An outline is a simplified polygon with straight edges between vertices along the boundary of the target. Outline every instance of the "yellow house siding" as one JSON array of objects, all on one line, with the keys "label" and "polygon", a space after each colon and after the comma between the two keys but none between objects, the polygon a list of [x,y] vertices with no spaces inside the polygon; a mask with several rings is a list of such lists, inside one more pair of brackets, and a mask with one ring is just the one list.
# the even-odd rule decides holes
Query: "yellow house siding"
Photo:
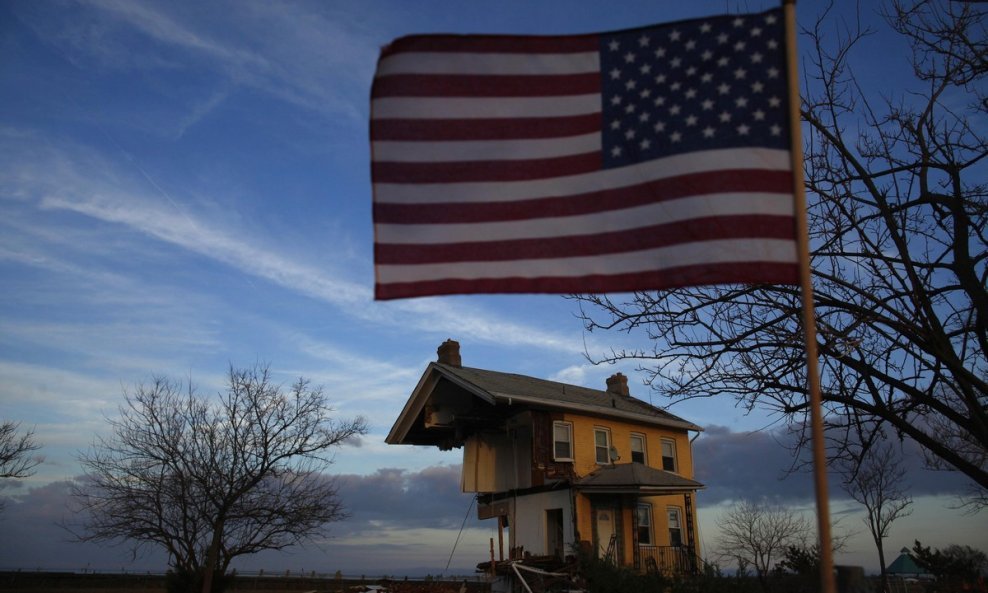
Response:
[{"label": "yellow house siding", "polygon": [[620,458],[619,463],[631,462],[631,434],[635,433],[645,435],[647,464],[652,467],[662,469],[661,440],[665,438],[675,441],[677,474],[693,479],[693,470],[690,454],[689,435],[685,430],[665,429],[653,426],[628,422],[607,418],[596,418],[582,415],[564,414],[562,420],[571,423],[573,427],[574,472],[579,477],[585,476],[597,468],[595,452],[594,428],[604,428],[610,431],[612,446],[616,448]]}]

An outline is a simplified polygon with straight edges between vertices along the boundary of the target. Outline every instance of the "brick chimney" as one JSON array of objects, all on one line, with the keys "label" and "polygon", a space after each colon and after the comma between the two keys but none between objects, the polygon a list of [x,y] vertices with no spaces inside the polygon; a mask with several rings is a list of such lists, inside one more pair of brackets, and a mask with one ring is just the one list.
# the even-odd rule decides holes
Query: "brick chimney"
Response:
[{"label": "brick chimney", "polygon": [[437,362],[460,368],[462,367],[460,352],[460,346],[458,342],[451,339],[448,339],[441,344],[437,350],[438,357]]},{"label": "brick chimney", "polygon": [[606,379],[607,388],[607,392],[610,393],[626,397],[630,397],[630,394],[627,382],[627,377],[621,373],[617,373]]}]

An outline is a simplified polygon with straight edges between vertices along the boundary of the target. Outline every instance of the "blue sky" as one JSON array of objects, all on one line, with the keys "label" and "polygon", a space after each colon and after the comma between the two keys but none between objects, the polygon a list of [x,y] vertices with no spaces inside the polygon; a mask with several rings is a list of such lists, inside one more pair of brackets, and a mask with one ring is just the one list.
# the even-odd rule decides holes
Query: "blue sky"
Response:
[{"label": "blue sky", "polygon": [[[115,568],[131,562],[124,550],[66,543],[50,521],[64,516],[65,481],[80,474],[73,455],[104,431],[125,390],[156,373],[193,381],[204,394],[221,391],[226,366],[266,362],[285,383],[303,375],[324,386],[342,416],[365,415],[372,429],[359,444],[339,450],[335,465],[354,518],[333,528],[335,538],[305,550],[247,560],[244,567],[378,573],[417,568],[443,569],[470,499],[458,492],[458,455],[429,449],[386,446],[383,439],[439,343],[450,337],[461,342],[465,365],[515,372],[602,388],[606,377],[619,370],[630,377],[635,395],[650,398],[632,365],[593,367],[584,356],[642,344],[623,334],[583,334],[574,303],[555,296],[452,297],[376,303],[372,299],[372,228],[367,129],[369,89],[378,50],[393,37],[419,32],[579,33],[632,27],[730,10],[771,8],[776,2],[536,2],[251,2],[42,1],[0,3],[0,373],[0,415],[34,427],[46,459],[36,475],[4,490],[13,497],[0,521],[0,568]],[[727,400],[678,405],[672,411],[710,429],[697,440],[697,467],[711,487],[700,499],[702,538],[713,541],[721,504],[739,494],[773,494],[811,510],[811,490],[804,476],[776,481],[789,464],[771,418],[745,415]],[[970,518],[948,508],[962,483],[917,468],[913,475],[918,510],[895,527],[887,548],[894,551],[918,538],[929,544],[965,543],[988,549],[983,517]],[[860,64],[866,73],[908,70],[900,47],[883,35],[864,45]],[[485,558],[492,525],[471,520],[451,565],[467,569]],[[874,553],[866,538],[858,537],[847,561],[872,567]],[[746,459],[771,459],[757,470],[714,482]],[[857,531],[864,527],[835,492],[834,509]],[[816,7],[804,1],[799,16],[808,23]]]}]

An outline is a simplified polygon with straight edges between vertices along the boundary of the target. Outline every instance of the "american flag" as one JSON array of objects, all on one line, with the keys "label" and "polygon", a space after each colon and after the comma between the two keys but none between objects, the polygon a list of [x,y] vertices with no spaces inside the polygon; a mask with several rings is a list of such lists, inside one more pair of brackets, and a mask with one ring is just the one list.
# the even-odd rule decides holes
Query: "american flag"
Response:
[{"label": "american flag", "polygon": [[382,50],[372,90],[371,132],[374,203],[376,299],[459,293],[536,293],[615,292],[720,283],[798,283],[782,11],[775,10],[757,14],[718,16],[609,33],[574,36],[415,35],[397,39]]}]

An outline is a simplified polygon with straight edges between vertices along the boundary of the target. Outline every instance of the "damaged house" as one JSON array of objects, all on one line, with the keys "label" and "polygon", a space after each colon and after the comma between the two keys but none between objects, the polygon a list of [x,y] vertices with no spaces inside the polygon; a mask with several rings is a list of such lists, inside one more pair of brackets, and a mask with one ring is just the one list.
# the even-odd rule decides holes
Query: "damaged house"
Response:
[{"label": "damaged house", "polygon": [[693,480],[691,437],[701,430],[698,426],[631,396],[625,375],[618,373],[608,379],[605,391],[514,374],[462,366],[458,343],[449,339],[439,347],[437,362],[430,363],[386,439],[387,443],[463,449],[461,490],[477,494],[479,518],[498,521],[499,559],[511,558],[556,556],[561,561],[579,545],[601,558],[644,571],[694,572],[698,561],[695,494],[703,485]]}]

